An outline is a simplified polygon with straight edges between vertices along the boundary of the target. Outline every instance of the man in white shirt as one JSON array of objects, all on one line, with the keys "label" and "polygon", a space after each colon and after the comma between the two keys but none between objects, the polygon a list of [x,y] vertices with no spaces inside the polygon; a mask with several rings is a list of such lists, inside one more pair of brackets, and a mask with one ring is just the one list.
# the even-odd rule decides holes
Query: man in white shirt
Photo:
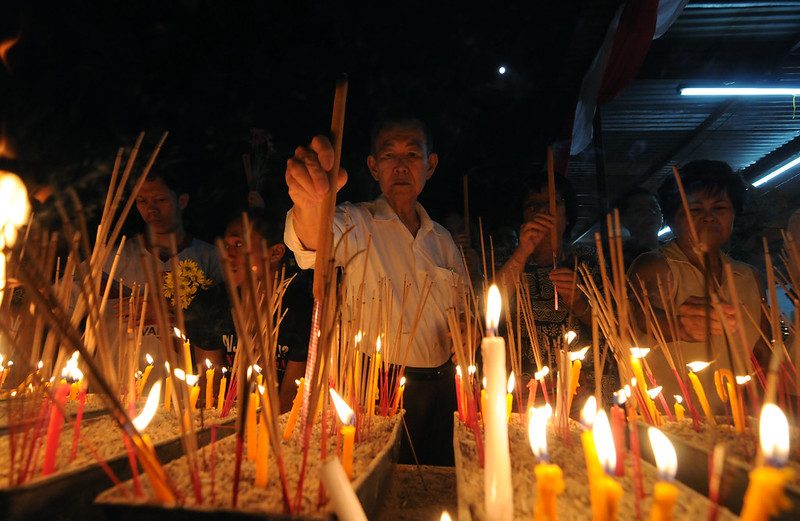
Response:
[{"label": "man in white shirt", "polygon": [[[438,165],[438,155],[432,152],[429,132],[422,122],[411,117],[382,120],[371,133],[371,152],[367,159],[369,171],[380,186],[382,195],[374,201],[356,204],[347,203],[337,206],[334,223],[334,246],[342,239],[335,253],[337,266],[345,266],[343,282],[350,297],[356,295],[363,276],[365,307],[379,297],[383,283],[389,286],[393,302],[382,304],[391,307],[387,336],[392,340],[397,334],[397,324],[402,323],[400,341],[392,352],[382,351],[383,359],[390,363],[405,364],[407,381],[404,397],[407,424],[420,464],[452,464],[452,414],[455,407],[454,377],[446,315],[447,309],[455,307],[457,295],[465,279],[461,255],[446,229],[432,220],[416,200]],[[294,253],[301,268],[312,268],[315,260],[322,202],[329,190],[326,171],[333,166],[333,150],[327,138],[316,136],[308,147],[299,147],[287,163],[286,180],[294,205],[287,216],[284,241]],[[427,283],[431,288],[412,339],[411,331]],[[338,174],[337,191],[345,184],[348,175],[342,169]],[[401,451],[401,461],[411,462],[410,452],[406,445]]]}]

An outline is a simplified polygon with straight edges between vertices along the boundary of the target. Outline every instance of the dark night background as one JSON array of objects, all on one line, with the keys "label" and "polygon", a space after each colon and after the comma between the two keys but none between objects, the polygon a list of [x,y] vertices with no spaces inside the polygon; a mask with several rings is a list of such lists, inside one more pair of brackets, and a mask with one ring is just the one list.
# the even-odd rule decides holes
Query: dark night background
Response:
[{"label": "dark night background", "polygon": [[[339,198],[357,201],[373,197],[375,189],[365,170],[369,128],[383,109],[414,111],[431,124],[441,165],[421,198],[436,220],[448,211],[462,212],[462,175],[469,174],[472,216],[482,215],[489,226],[516,220],[520,179],[541,166],[545,143],[562,137],[572,111],[580,77],[596,46],[586,44],[574,72],[563,64],[584,2],[515,2],[467,9],[456,3],[421,2],[354,4],[331,2],[221,2],[184,0],[172,2],[32,2],[4,6],[0,15],[0,39],[21,36],[8,55],[9,68],[0,69],[0,120],[18,156],[19,170],[28,183],[77,184],[87,205],[100,200],[117,147],[130,147],[139,131],[147,131],[146,154],[164,129],[171,133],[156,167],[176,169],[195,186],[188,213],[189,229],[206,240],[221,232],[221,216],[245,199],[246,187],[241,155],[250,151],[250,128],[262,128],[273,136],[274,150],[267,164],[272,184],[262,190],[269,201],[285,200],[284,165],[295,146],[328,129],[335,79],[340,72],[348,73],[350,81],[342,164],[350,171],[350,182]],[[603,17],[617,2],[594,2],[602,7],[593,39],[602,38]],[[497,74],[500,65],[509,68],[506,75]]]}]

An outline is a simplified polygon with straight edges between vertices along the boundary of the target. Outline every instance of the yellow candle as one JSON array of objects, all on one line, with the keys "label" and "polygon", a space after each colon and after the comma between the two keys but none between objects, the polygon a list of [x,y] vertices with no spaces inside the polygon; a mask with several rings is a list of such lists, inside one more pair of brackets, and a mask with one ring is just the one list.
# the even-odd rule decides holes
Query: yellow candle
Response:
[{"label": "yellow candle", "polygon": [[[156,498],[162,503],[170,505],[175,504],[175,497],[167,484],[166,475],[156,456],[152,442],[147,434],[142,434],[141,438],[132,436],[142,466],[150,481]],[[133,418],[131,423],[137,432],[142,432],[147,427],[157,411],[161,388],[161,382],[157,380],[152,387],[142,411],[137,417]]]},{"label": "yellow candle", "polygon": [[530,410],[528,432],[532,450],[539,461],[534,469],[537,484],[534,511],[534,521],[557,521],[557,496],[563,492],[565,487],[562,470],[557,465],[548,463],[547,446],[547,424],[552,413],[552,408],[548,405]]},{"label": "yellow candle", "polygon": [[268,483],[269,438],[269,431],[262,415],[259,423],[257,436],[258,436],[257,442],[256,469],[255,486],[262,488],[266,488]]},{"label": "yellow candle", "polygon": [[683,398],[679,395],[673,395],[676,401],[674,405],[674,412],[677,420],[680,421],[684,420],[685,416],[685,409],[682,405]]},{"label": "yellow candle", "polygon": [[207,367],[206,374],[206,382],[205,403],[204,405],[207,410],[213,408],[213,387],[214,375],[215,371],[210,361],[206,358],[205,363]]},{"label": "yellow candle", "polygon": [[678,488],[672,483],[677,469],[677,456],[674,448],[667,436],[654,427],[649,427],[648,435],[656,462],[659,476],[659,481],[654,485],[653,502],[649,521],[671,521],[673,508],[679,494]]},{"label": "yellow candle", "polygon": [[695,373],[700,371],[708,367],[709,363],[705,362],[693,362],[686,365],[690,369],[688,376],[703,411],[710,425],[716,425],[715,419],[711,411],[710,406],[700,380]]},{"label": "yellow candle", "polygon": [[588,480],[591,484],[597,474],[602,473],[595,446],[593,435],[591,429],[596,417],[596,400],[594,396],[590,396],[587,400],[581,412],[581,418],[582,422],[587,429],[581,433],[581,441],[586,463]]},{"label": "yellow candle", "polygon": [[82,380],[78,380],[70,384],[70,387],[69,400],[74,401],[78,400],[77,399],[78,394],[82,385]]},{"label": "yellow candle", "polygon": [[406,379],[404,375],[400,380],[398,390],[395,396],[394,403],[391,411],[389,416],[394,416],[396,413],[398,408],[401,404],[405,386]]},{"label": "yellow candle", "polygon": [[[487,414],[486,399],[486,394],[485,383],[484,384],[484,389],[481,390],[481,413],[484,420],[485,422],[485,418]],[[484,377],[484,382],[485,382],[485,378]]]},{"label": "yellow candle", "polygon": [[740,406],[737,391],[735,387],[733,373],[728,369],[722,368],[715,371],[715,386],[719,397],[724,403],[729,402],[730,404],[735,430],[740,433],[744,431],[745,421],[744,423],[743,411]]},{"label": "yellow candle", "polygon": [[192,414],[196,412],[196,405],[199,397],[200,389],[198,385],[190,386],[189,392],[190,400],[190,410]]},{"label": "yellow candle", "polygon": [[784,494],[785,484],[793,478],[793,470],[781,467],[787,462],[789,450],[789,427],[785,416],[778,406],[767,402],[762,409],[760,420],[760,440],[761,450],[765,463],[758,466],[749,474],[750,479],[748,487],[744,497],[744,503],[740,519],[744,521],[766,521],[791,507],[791,503]]},{"label": "yellow candle", "polygon": [[376,353],[373,359],[373,363],[370,368],[370,378],[369,383],[367,409],[370,416],[374,415],[375,403],[378,391],[378,379],[380,370],[381,358],[380,350],[381,348],[381,340],[379,336],[376,340]]},{"label": "yellow candle", "polygon": [[83,373],[78,366],[78,360],[79,352],[75,350],[67,361],[62,371],[62,383],[69,383],[70,387],[68,399],[72,401],[76,400],[82,384]]},{"label": "yellow candle", "polygon": [[589,348],[589,345],[580,350],[569,354],[571,362],[570,376],[569,391],[567,397],[567,410],[569,411],[571,408],[573,398],[575,395],[579,386],[579,380],[582,367],[582,362]]},{"label": "yellow candle", "polygon": [[288,440],[292,438],[294,428],[300,412],[304,390],[305,382],[305,378],[301,378],[295,382],[297,382],[298,386],[296,395],[293,401],[292,408],[284,430],[283,437],[284,440]]},{"label": "yellow candle", "polygon": [[593,521],[614,521],[617,517],[619,501],[623,493],[622,487],[609,475],[615,471],[616,463],[616,455],[614,442],[609,423],[605,411],[599,410],[592,432],[599,461],[601,466],[601,470],[590,484],[590,489],[593,517]]},{"label": "yellow candle", "polygon": [[255,392],[249,394],[250,395],[246,410],[246,420],[245,429],[247,452],[247,458],[251,461],[256,461],[257,453],[257,423],[256,425],[257,396]]},{"label": "yellow candle", "polygon": [[138,391],[139,395],[141,396],[143,392],[147,382],[150,374],[153,368],[153,358],[148,352],[145,356],[148,364],[145,369],[143,373],[142,377],[139,382]]},{"label": "yellow candle", "polygon": [[639,390],[646,405],[653,422],[658,423],[659,417],[654,401],[650,397],[643,369],[642,361],[650,352],[650,348],[642,348],[634,347],[630,349],[631,355],[630,359],[631,363],[632,371],[636,380],[636,386]]},{"label": "yellow candle", "polygon": [[168,412],[171,410],[172,390],[173,385],[171,376],[167,376],[165,380],[164,410]]},{"label": "yellow candle", "polygon": [[343,424],[340,431],[342,438],[342,466],[348,478],[352,480],[353,472],[352,468],[355,428],[353,424],[354,416],[353,410],[346,403],[333,388],[329,388],[329,392],[338,416]]},{"label": "yellow candle", "polygon": [[218,396],[217,406],[217,410],[221,412],[224,406],[226,389],[227,382],[226,373],[227,370],[224,366],[221,371],[222,375]]},{"label": "yellow candle", "polygon": [[190,343],[188,339],[184,339],[183,346],[183,352],[184,358],[185,370],[187,374],[193,374],[193,368]]}]

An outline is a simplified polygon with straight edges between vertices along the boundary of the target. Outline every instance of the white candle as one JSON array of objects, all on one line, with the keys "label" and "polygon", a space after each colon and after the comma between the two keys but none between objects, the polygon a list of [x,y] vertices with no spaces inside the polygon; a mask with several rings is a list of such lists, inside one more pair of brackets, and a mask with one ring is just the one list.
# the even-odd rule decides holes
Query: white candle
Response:
[{"label": "white candle", "polygon": [[487,299],[486,336],[482,340],[481,346],[486,380],[487,410],[483,411],[485,430],[485,467],[484,472],[485,510],[489,521],[504,521],[513,519],[513,491],[512,487],[506,413],[506,385],[505,344],[503,338],[496,336],[501,309],[501,297],[496,285],[492,285],[489,290]]},{"label": "white candle", "polygon": [[337,458],[332,458],[323,464],[321,471],[321,478],[324,484],[325,488],[333,503],[338,519],[345,521],[368,521],[363,509],[341,464]]}]

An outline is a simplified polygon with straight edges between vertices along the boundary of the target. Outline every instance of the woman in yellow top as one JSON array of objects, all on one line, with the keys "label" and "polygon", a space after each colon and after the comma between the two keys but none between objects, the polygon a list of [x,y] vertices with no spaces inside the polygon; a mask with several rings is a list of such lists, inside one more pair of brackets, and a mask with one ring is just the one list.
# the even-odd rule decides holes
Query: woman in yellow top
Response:
[{"label": "woman in yellow top", "polygon": [[[655,251],[642,254],[635,260],[628,273],[631,283],[639,292],[644,285],[671,353],[680,353],[684,362],[714,361],[709,368],[698,374],[708,395],[712,410],[719,412],[725,408],[714,390],[714,370],[727,367],[735,376],[747,373],[745,361],[754,352],[763,363],[765,347],[760,335],[769,329],[761,309],[765,293],[761,275],[750,265],[733,260],[721,250],[731,237],[735,216],[741,213],[746,193],[745,183],[725,162],[702,160],[688,163],[680,172],[688,203],[689,217],[684,210],[674,177],[665,181],[658,193],[665,220],[672,230],[675,238]],[[647,360],[658,385],[663,385],[666,397],[682,393],[664,354],[649,335],[647,320],[639,306],[633,306],[635,323],[640,334],[637,339],[641,346],[654,348]],[[737,320],[723,266],[727,263],[731,266],[742,318],[741,322]],[[670,327],[658,287],[660,281],[675,317]],[[709,297],[716,294],[720,302],[719,310],[714,310]],[[675,367],[686,383],[687,367]],[[710,276],[709,284],[710,290],[706,290],[706,268]],[[694,226],[697,239],[693,239],[690,221]],[[704,264],[703,251],[707,252],[708,259]],[[727,340],[725,328],[733,340]]]}]

